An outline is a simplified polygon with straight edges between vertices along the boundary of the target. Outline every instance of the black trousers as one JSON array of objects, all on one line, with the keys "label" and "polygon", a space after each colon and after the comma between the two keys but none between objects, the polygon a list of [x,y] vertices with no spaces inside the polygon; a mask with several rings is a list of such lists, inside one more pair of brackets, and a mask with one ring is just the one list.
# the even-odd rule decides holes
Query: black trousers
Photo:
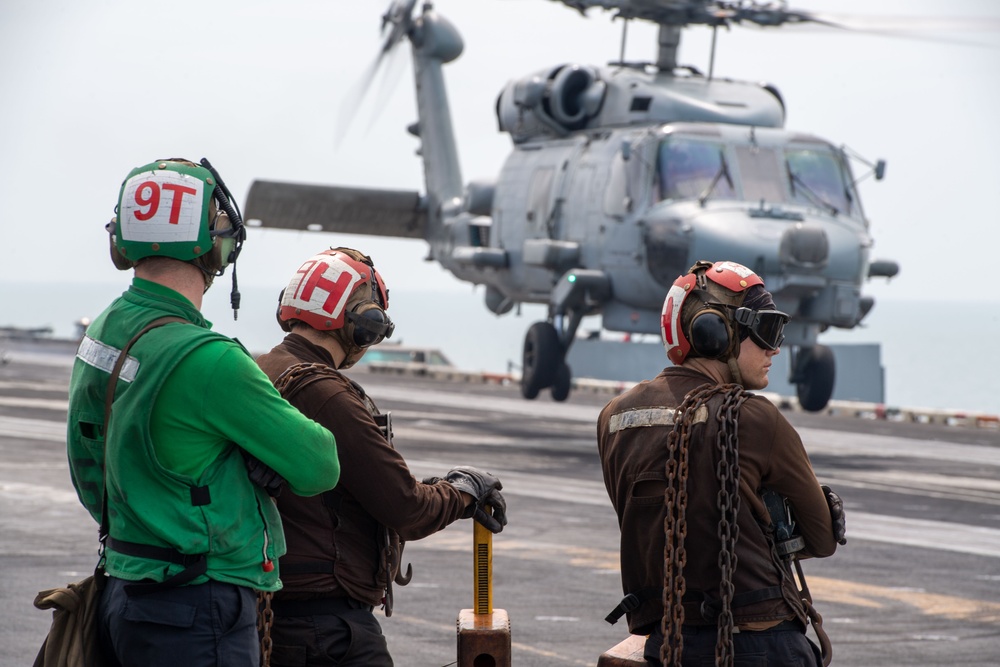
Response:
[{"label": "black trousers", "polygon": [[370,606],[349,598],[327,598],[318,600],[298,601],[276,600],[272,602],[274,617],[271,632],[272,646],[271,667],[392,667],[393,662],[380,626]]},{"label": "black trousers", "polygon": [[244,667],[259,665],[260,644],[256,629],[257,607],[256,593],[250,588],[214,581],[198,585],[181,586],[142,594],[128,594],[125,589],[131,582],[109,577],[102,595],[100,617],[102,643],[109,660],[123,667]]},{"label": "black trousers", "polygon": [[[822,667],[820,650],[805,634],[800,623],[792,621],[786,621],[771,629],[760,631],[744,631],[733,634],[733,639],[736,667]],[[714,665],[718,629],[714,626],[684,626],[683,633],[682,667],[701,667]],[[659,654],[664,638],[657,627],[645,643],[644,656],[650,667],[662,667]]]}]

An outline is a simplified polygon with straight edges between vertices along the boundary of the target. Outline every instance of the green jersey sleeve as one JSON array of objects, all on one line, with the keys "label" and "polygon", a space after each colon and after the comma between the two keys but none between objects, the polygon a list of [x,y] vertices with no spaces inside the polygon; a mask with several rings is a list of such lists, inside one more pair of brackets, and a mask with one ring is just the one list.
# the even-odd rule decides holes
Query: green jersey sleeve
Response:
[{"label": "green jersey sleeve", "polygon": [[304,416],[280,395],[254,361],[238,344],[225,341],[215,341],[198,347],[183,359],[166,380],[151,416],[151,430],[157,455],[162,465],[177,472],[197,477],[230,443],[234,443],[281,475],[287,482],[291,491],[299,495],[314,495],[333,488],[339,481],[340,468],[335,438],[325,427]]}]

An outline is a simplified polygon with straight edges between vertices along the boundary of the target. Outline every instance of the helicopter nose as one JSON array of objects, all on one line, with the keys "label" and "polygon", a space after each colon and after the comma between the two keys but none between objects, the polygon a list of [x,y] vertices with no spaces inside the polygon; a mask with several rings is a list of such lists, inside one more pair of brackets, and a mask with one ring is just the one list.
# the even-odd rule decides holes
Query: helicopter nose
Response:
[{"label": "helicopter nose", "polygon": [[779,249],[779,257],[783,265],[812,269],[820,269],[825,267],[829,261],[830,245],[826,231],[818,225],[807,223],[798,223],[784,231],[781,237]]}]

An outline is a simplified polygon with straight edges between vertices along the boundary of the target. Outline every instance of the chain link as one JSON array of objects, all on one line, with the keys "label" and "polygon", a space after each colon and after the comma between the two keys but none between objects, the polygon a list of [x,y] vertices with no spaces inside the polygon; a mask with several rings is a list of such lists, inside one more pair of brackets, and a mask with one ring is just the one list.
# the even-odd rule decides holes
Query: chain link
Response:
[{"label": "chain link", "polygon": [[315,375],[326,375],[335,374],[335,371],[325,364],[319,363],[310,363],[302,362],[291,366],[281,373],[274,383],[275,388],[284,396],[288,386],[302,379]]},{"label": "chain link", "polygon": [[[677,525],[677,518],[679,488],[678,471],[679,465],[678,449],[683,449],[688,446],[688,433],[679,431],[676,425],[668,437],[668,452],[666,462],[666,473],[664,533],[665,537],[663,605],[664,613],[661,623],[661,630],[664,640],[661,650],[661,660],[664,665],[679,665],[683,639],[681,633],[684,617],[684,610],[681,602],[686,586],[681,565],[678,543],[681,539],[681,533]],[[684,404],[678,410],[678,415],[683,414]]]},{"label": "chain link", "polygon": [[664,562],[663,615],[661,629],[664,638],[660,656],[664,667],[680,667],[683,650],[683,627],[685,615],[683,600],[686,590],[684,570],[687,560],[686,552],[689,463],[691,429],[697,410],[715,396],[722,394],[722,405],[716,416],[719,423],[717,446],[719,457],[716,473],[719,482],[718,505],[721,514],[718,529],[721,545],[718,561],[720,572],[720,594],[722,601],[722,612],[718,620],[719,631],[715,664],[719,667],[733,667],[734,659],[732,636],[734,623],[731,606],[734,589],[732,578],[737,565],[736,545],[739,535],[737,519],[740,507],[739,485],[740,477],[738,454],[738,420],[740,407],[748,397],[740,385],[729,384],[710,386],[689,392],[677,410],[674,426],[668,437],[667,447],[664,533],[665,537]]},{"label": "chain link", "polygon": [[269,592],[258,591],[258,607],[257,628],[260,639],[260,663],[261,667],[269,667],[272,648],[271,632],[271,628],[273,624],[274,616],[271,604],[273,593]]},{"label": "chain link", "polygon": [[723,396],[723,402],[717,415],[719,426],[717,442],[718,455],[717,476],[719,487],[718,505],[721,513],[718,531],[721,546],[719,555],[721,612],[718,621],[718,636],[716,648],[716,667],[733,667],[734,662],[733,639],[734,619],[732,613],[732,600],[735,590],[732,581],[738,562],[736,547],[739,536],[738,518],[741,502],[739,490],[740,474],[738,445],[739,409],[747,398],[740,385],[729,385]]}]

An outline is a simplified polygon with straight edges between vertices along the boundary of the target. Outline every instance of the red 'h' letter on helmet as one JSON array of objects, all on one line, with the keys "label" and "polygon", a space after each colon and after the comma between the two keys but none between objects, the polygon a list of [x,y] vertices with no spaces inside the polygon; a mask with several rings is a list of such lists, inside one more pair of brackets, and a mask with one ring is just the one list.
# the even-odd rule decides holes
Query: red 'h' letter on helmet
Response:
[{"label": "red 'h' letter on helmet", "polygon": [[330,249],[322,252],[305,261],[295,273],[282,294],[278,315],[279,322],[286,323],[292,320],[299,320],[320,331],[336,330],[344,327],[346,307],[351,296],[361,285],[374,285],[368,289],[380,301],[379,306],[383,309],[388,308],[388,293],[381,278],[372,265],[358,259],[339,249]]}]

